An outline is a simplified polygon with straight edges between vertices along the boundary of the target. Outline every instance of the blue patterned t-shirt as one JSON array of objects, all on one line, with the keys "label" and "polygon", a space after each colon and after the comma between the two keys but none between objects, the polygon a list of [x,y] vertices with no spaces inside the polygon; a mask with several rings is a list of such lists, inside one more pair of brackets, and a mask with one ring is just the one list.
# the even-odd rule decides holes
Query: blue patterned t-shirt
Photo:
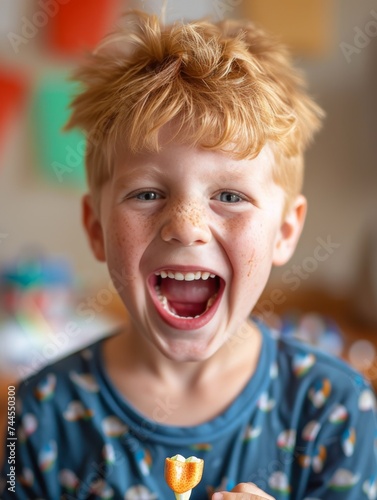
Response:
[{"label": "blue patterned t-shirt", "polygon": [[[251,379],[231,405],[221,415],[206,423],[191,427],[167,426],[142,416],[116,390],[103,368],[101,341],[48,367],[22,383],[18,391],[16,467],[16,493],[10,492],[5,479],[9,471],[6,461],[2,473],[3,499],[85,500],[167,500],[175,497],[164,481],[164,458],[178,454],[185,456],[193,455],[203,458],[205,463],[202,481],[192,492],[191,500],[209,499],[215,490],[231,490],[239,482],[252,482],[278,500],[374,500],[377,494],[377,430],[375,397],[370,387],[359,374],[344,363],[293,339],[277,339],[262,324],[263,344],[257,369]],[[155,401],[160,422],[165,412],[175,411],[169,397]]]}]

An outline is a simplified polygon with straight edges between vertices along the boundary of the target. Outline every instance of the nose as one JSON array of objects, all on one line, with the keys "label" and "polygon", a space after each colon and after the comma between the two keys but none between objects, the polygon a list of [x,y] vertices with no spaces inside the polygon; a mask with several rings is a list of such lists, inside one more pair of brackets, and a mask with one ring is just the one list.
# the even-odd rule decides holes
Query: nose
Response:
[{"label": "nose", "polygon": [[191,202],[182,202],[182,201],[169,209],[166,220],[161,229],[161,237],[163,241],[170,243],[177,243],[186,246],[190,246],[204,244],[209,242],[211,238],[211,232],[206,219],[204,208]]}]

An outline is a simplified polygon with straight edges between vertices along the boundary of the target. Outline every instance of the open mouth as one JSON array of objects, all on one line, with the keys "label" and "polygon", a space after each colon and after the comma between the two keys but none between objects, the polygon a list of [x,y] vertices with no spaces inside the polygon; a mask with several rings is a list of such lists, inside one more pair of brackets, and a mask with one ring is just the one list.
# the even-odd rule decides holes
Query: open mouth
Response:
[{"label": "open mouth", "polygon": [[181,271],[177,271],[169,269],[165,269],[157,271],[150,277],[149,282],[152,292],[152,297],[159,313],[171,326],[178,328],[191,329],[198,328],[208,322],[216,312],[225,284],[223,279],[214,273],[205,270]]}]

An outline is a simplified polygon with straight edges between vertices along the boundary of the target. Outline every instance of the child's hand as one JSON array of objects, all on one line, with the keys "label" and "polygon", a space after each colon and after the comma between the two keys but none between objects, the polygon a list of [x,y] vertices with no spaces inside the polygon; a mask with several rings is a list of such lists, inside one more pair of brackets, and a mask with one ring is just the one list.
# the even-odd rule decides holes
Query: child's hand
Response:
[{"label": "child's hand", "polygon": [[212,500],[275,500],[273,497],[264,492],[253,483],[240,483],[230,492],[217,492],[212,496]]}]

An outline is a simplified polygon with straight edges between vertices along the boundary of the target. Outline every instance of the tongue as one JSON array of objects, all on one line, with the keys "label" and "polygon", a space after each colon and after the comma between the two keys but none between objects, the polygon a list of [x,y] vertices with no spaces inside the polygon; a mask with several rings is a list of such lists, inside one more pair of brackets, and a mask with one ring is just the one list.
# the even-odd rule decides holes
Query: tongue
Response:
[{"label": "tongue", "polygon": [[161,280],[160,291],[167,299],[170,305],[174,308],[178,315],[183,316],[195,316],[204,312],[209,298],[215,294],[217,290],[217,280],[213,278],[206,280],[184,281],[179,281],[167,278]]},{"label": "tongue", "polygon": [[208,280],[180,281],[168,278],[161,280],[160,291],[170,301],[197,303],[207,302],[209,298],[215,294],[217,290],[216,278],[209,278]]}]

